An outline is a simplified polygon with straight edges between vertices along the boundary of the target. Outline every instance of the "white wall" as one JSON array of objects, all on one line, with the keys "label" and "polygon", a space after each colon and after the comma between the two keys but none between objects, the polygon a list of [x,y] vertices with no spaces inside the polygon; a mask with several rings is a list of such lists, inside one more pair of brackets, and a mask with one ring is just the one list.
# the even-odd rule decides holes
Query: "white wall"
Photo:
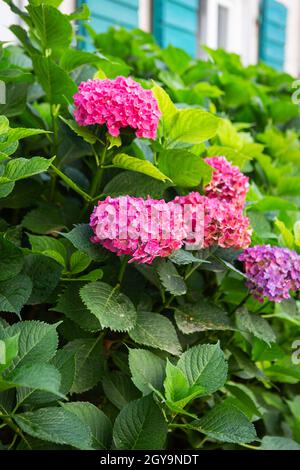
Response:
[{"label": "white wall", "polygon": [[285,70],[291,74],[298,77],[300,76],[300,0],[278,0],[282,3],[288,8],[287,31],[287,35],[285,55]]}]

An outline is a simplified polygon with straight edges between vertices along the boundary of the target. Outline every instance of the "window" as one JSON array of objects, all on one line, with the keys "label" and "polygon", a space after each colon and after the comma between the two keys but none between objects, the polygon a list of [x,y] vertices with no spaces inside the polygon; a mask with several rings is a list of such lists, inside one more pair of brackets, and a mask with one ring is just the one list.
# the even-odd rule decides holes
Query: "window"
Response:
[{"label": "window", "polygon": [[205,44],[212,48],[223,48],[226,50],[240,53],[241,38],[243,35],[243,11],[242,9],[244,0],[201,0],[200,17],[200,40],[202,44]]},{"label": "window", "polygon": [[217,44],[218,48],[222,48],[227,49],[228,47],[228,29],[229,15],[230,13],[229,8],[222,5],[218,5],[218,25],[217,40]]}]

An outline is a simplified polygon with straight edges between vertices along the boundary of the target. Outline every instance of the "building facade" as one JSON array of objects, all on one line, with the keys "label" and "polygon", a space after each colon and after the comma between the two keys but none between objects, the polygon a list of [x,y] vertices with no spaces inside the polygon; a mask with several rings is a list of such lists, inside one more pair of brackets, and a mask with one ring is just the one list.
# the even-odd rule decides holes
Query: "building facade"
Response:
[{"label": "building facade", "polygon": [[[64,0],[61,5],[62,11],[69,12],[82,3],[87,3],[91,12],[91,26],[98,32],[104,32],[109,26],[116,25],[132,28],[139,27],[144,30],[153,33],[158,43],[163,46],[170,44],[184,49],[193,56],[198,57],[204,55],[200,44],[205,44],[213,48],[221,47],[229,51],[240,54],[245,65],[255,63],[260,60],[280,70],[285,70],[295,76],[300,76],[300,0]],[[16,22],[16,18],[5,3],[0,1],[0,36],[1,40],[13,40],[13,36],[7,28],[8,25]],[[26,6],[27,0],[16,0],[20,8]]]}]

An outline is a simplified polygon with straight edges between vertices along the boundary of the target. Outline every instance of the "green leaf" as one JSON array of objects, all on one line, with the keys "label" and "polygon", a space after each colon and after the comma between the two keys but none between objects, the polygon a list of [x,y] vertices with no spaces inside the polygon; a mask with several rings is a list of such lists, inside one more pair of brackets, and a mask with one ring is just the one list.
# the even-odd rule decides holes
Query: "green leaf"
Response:
[{"label": "green leaf", "polygon": [[87,254],[81,251],[76,251],[71,255],[70,262],[70,271],[72,274],[76,274],[81,272],[85,270],[90,264],[92,260],[91,259]]},{"label": "green leaf", "polygon": [[193,304],[184,303],[177,308],[175,312],[175,318],[178,328],[185,334],[192,334],[192,333],[210,330],[233,330],[234,326],[228,317],[226,311],[223,310],[205,299]]},{"label": "green leaf", "polygon": [[80,289],[80,295],[82,300],[86,306],[98,319],[103,327],[107,327],[115,331],[128,331],[134,327],[136,320],[136,310],[130,299],[120,292],[117,287],[114,288],[103,282],[93,282],[86,285]]},{"label": "green leaf", "polygon": [[68,351],[64,349],[60,349],[51,360],[51,363],[57,368],[61,375],[61,379],[60,392],[66,394],[70,391],[74,381],[75,375],[75,355],[72,351]]},{"label": "green leaf", "polygon": [[241,332],[245,332],[250,333],[256,337],[262,340],[269,345],[277,340],[274,331],[266,320],[260,316],[255,314],[250,313],[244,308],[240,309],[236,312],[236,321],[237,327]]},{"label": "green leaf", "polygon": [[70,49],[65,50],[61,57],[60,61],[60,65],[65,71],[69,72],[83,65],[90,64],[90,65],[99,66],[102,60],[105,60],[104,56],[98,53],[94,53],[76,49]]},{"label": "green leaf", "polygon": [[205,262],[205,261],[196,257],[190,252],[183,249],[179,249],[179,250],[173,252],[168,258],[172,263],[179,265],[188,265],[194,263],[201,263]]},{"label": "green leaf", "polygon": [[17,357],[14,360],[14,367],[20,367],[24,365],[30,365],[35,362],[47,362],[55,355],[58,343],[58,336],[56,330],[57,324],[52,325],[39,321],[22,321],[8,327],[5,331],[5,337],[12,336],[16,334],[20,334],[19,339],[19,349]]},{"label": "green leaf", "polygon": [[209,437],[223,442],[234,443],[244,443],[251,442],[257,439],[256,432],[254,426],[240,410],[233,406],[225,403],[220,403],[212,408],[204,417],[193,423],[193,427]]},{"label": "green leaf", "polygon": [[62,266],[53,259],[43,255],[37,254],[30,254],[25,257],[24,272],[32,281],[32,291],[29,298],[26,303],[32,305],[40,304],[46,301],[57,286],[59,282],[62,270]]},{"label": "green leaf", "polygon": [[34,27],[34,33],[39,39],[43,50],[47,50],[51,49],[51,54],[58,55],[70,45],[72,38],[72,27],[68,18],[57,9],[47,5],[43,4],[39,6],[35,6],[29,5],[27,8]]},{"label": "green leaf", "polygon": [[126,154],[122,153],[117,155],[113,159],[113,163],[115,167],[121,168],[127,170],[135,171],[136,172],[145,174],[153,178],[164,182],[168,180],[169,178],[156,168],[151,162],[130,156]]},{"label": "green leaf", "polygon": [[33,209],[25,215],[22,221],[22,226],[26,229],[38,234],[47,234],[59,231],[66,226],[62,210],[56,206],[49,204],[42,204],[37,208]]},{"label": "green leaf", "polygon": [[107,256],[107,251],[102,248],[101,246],[93,244],[90,239],[93,234],[91,227],[87,224],[82,224],[74,227],[70,232],[61,234],[71,242],[77,249],[86,253],[91,258],[96,261],[103,261]]},{"label": "green leaf", "polygon": [[62,444],[70,445],[79,449],[86,450],[91,449],[92,441],[92,437],[88,426],[83,423],[81,419],[74,414],[62,408],[52,407],[48,407],[31,412],[27,412],[15,415],[14,418],[17,424],[23,431],[31,436],[47,441]]},{"label": "green leaf", "polygon": [[151,89],[158,102],[159,108],[162,114],[162,120],[164,129],[166,133],[170,132],[175,120],[178,115],[178,111],[176,107],[171,100],[168,94],[164,90],[164,89],[157,85],[156,85]]},{"label": "green leaf", "polygon": [[29,158],[17,158],[9,161],[5,168],[5,174],[0,178],[7,178],[8,180],[13,182],[30,177],[37,174],[47,171],[50,166],[53,159],[47,159],[40,157],[33,157]]},{"label": "green leaf", "polygon": [[283,242],[284,246],[291,249],[295,249],[295,242],[293,233],[289,230],[283,222],[277,219],[275,221],[275,225],[278,229],[281,235],[279,236],[280,242]]},{"label": "green leaf", "polygon": [[128,376],[121,372],[114,372],[108,374],[104,376],[102,383],[103,389],[105,394],[111,403],[113,403],[118,409],[122,409],[126,405],[133,400],[137,399],[140,395],[139,391],[137,390]]},{"label": "green leaf", "polygon": [[100,335],[96,338],[89,338],[77,339],[67,344],[64,349],[75,353],[75,362],[76,366],[75,371],[75,377],[71,392],[74,393],[82,393],[93,388],[100,380],[104,373],[104,359],[102,342],[100,340]]},{"label": "green leaf", "polygon": [[11,278],[17,275],[21,270],[23,266],[24,259],[22,251],[12,243],[8,240],[1,236],[0,237],[0,282]]},{"label": "green leaf", "polygon": [[16,356],[18,352],[19,335],[18,334],[11,337],[8,337],[0,340],[0,373],[4,370],[8,368],[11,364],[13,360]]},{"label": "green leaf", "polygon": [[292,439],[284,437],[274,436],[264,436],[262,439],[261,443],[260,450],[271,451],[269,450],[276,451],[285,451],[289,450],[291,451],[300,450],[300,446],[297,442]]},{"label": "green leaf", "polygon": [[112,426],[110,421],[107,417],[101,410],[91,403],[87,402],[74,402],[72,403],[65,403],[62,405],[64,409],[74,414],[89,428],[92,439],[92,444],[93,448],[97,449],[104,450],[110,449],[112,438]]},{"label": "green leaf", "polygon": [[171,183],[164,183],[160,181],[143,174],[129,171],[125,171],[120,173],[111,179],[104,188],[103,192],[112,196],[130,195],[136,197],[142,197],[146,198],[149,194],[153,198],[159,199],[163,197],[164,193],[169,186],[171,186]]},{"label": "green leaf", "polygon": [[51,258],[52,258],[64,267],[66,266],[67,251],[64,245],[58,240],[52,237],[48,236],[40,236],[36,235],[28,234],[29,241],[31,245],[32,249],[34,253],[42,254]]},{"label": "green leaf", "polygon": [[297,246],[300,246],[300,221],[299,221],[294,224],[294,228],[295,242]]},{"label": "green leaf", "polygon": [[281,198],[274,196],[266,196],[260,200],[256,203],[255,203],[248,207],[254,210],[263,212],[282,211],[295,211],[297,210],[297,206],[291,202],[288,201],[282,198]]},{"label": "green leaf", "polygon": [[184,109],[179,112],[167,136],[169,145],[173,145],[178,142],[182,142],[194,144],[199,144],[210,139],[216,135],[219,125],[220,119],[215,116],[214,115],[200,109]]},{"label": "green leaf", "polygon": [[179,274],[175,267],[171,261],[160,260],[159,264],[156,267],[157,272],[162,283],[165,289],[169,292],[174,295],[179,296],[186,294],[187,288],[184,280]]},{"label": "green leaf", "polygon": [[32,290],[32,283],[29,277],[23,274],[20,274],[15,277],[9,279],[5,281],[0,281],[0,311],[6,312],[10,312],[14,313],[19,314],[23,306],[25,305],[29,298]]},{"label": "green leaf", "polygon": [[154,402],[151,396],[148,396],[132,402],[123,408],[117,417],[114,426],[113,433],[113,437],[116,448],[120,450],[159,450],[164,448],[167,435],[167,427],[162,413],[159,408]]},{"label": "green leaf", "polygon": [[168,47],[162,50],[162,55],[163,59],[168,66],[170,70],[177,74],[181,75],[189,66],[191,61],[191,58],[183,49],[177,48],[169,44]]},{"label": "green leaf", "polygon": [[165,375],[165,361],[153,353],[149,351],[141,349],[129,349],[129,365],[132,376],[132,380],[136,387],[145,395],[147,395],[153,391],[153,388],[157,390],[161,390]]},{"label": "green leaf", "polygon": [[174,327],[170,320],[162,315],[151,312],[138,312],[136,325],[133,329],[129,331],[129,336],[135,341],[140,344],[163,350],[175,355],[179,355],[181,350],[180,344]]},{"label": "green leaf", "polygon": [[65,314],[69,319],[73,321],[77,324],[83,329],[89,331],[98,331],[102,329],[101,323],[87,308],[84,304],[80,297],[79,292],[79,286],[72,283],[66,287],[63,293],[59,296],[57,305],[51,310]]},{"label": "green leaf", "polygon": [[67,104],[67,102],[72,102],[72,98],[77,90],[75,83],[64,70],[60,67],[49,57],[44,57],[40,55],[34,55],[32,58],[33,66],[38,79],[46,94],[48,101],[52,104]]},{"label": "green leaf", "polygon": [[178,186],[186,188],[195,187],[199,185],[201,181],[206,185],[211,180],[212,172],[212,168],[200,157],[186,150],[180,149],[175,149],[171,150],[165,150],[160,153],[158,165],[160,170],[166,175]]},{"label": "green leaf", "polygon": [[[61,116],[60,115],[61,120],[71,129],[72,129],[75,134],[83,138],[84,141],[90,144],[95,144],[97,140],[97,139],[96,135],[91,132],[88,128],[83,126],[79,126],[75,120],[67,119],[66,119]],[[76,52],[80,52],[85,53],[81,51],[76,51]]]},{"label": "green leaf", "polygon": [[192,347],[187,351],[181,355],[177,365],[184,373],[188,380],[190,387],[199,386],[197,387],[202,387],[203,395],[213,393],[223,386],[226,381],[228,368],[223,351],[220,348],[219,343],[215,344],[205,344]]},{"label": "green leaf", "polygon": [[[61,377],[59,372],[53,365],[40,363],[36,362],[36,363],[15,368],[12,373],[5,377],[5,381],[7,381],[7,388],[18,387],[25,387],[36,390],[40,390],[52,393],[63,398],[65,397],[60,392]],[[2,388],[2,384],[0,380],[0,389]]]},{"label": "green leaf", "polygon": [[[184,407],[189,400],[184,400],[189,397],[190,391],[190,387],[187,378],[182,370],[178,367],[174,365],[167,359],[166,373],[166,377],[164,383],[165,395],[168,402],[173,403],[180,407]],[[199,387],[199,391],[202,389]]]}]

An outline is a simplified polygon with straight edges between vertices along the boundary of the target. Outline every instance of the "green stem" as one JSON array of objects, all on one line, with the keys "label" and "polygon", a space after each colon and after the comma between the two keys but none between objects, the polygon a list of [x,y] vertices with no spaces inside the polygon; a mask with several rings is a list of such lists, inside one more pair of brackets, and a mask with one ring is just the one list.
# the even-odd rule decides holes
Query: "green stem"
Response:
[{"label": "green stem", "polygon": [[99,164],[97,168],[96,172],[92,181],[90,192],[90,197],[91,199],[96,195],[98,191],[101,186],[104,170],[103,165],[105,161],[107,151],[107,147],[104,147],[100,157]]},{"label": "green stem", "polygon": [[124,276],[128,261],[127,256],[123,256],[125,257],[121,260],[121,265],[118,276],[118,284],[116,284],[120,287],[122,283]]},{"label": "green stem", "polygon": [[[51,112],[52,128],[53,132],[52,147],[52,154],[55,155],[57,154],[58,146],[58,134],[57,117],[54,111],[53,104],[51,107]],[[50,195],[50,200],[53,201],[55,194],[56,187],[57,177],[56,173],[53,173],[52,176],[51,186]]]},{"label": "green stem", "polygon": [[248,449],[255,450],[260,450],[260,448],[258,447],[247,444],[244,444],[243,443],[239,444],[239,445]]},{"label": "green stem", "polygon": [[232,312],[233,313],[234,313],[246,303],[251,296],[251,293],[248,293],[246,296],[238,305]]},{"label": "green stem", "polygon": [[92,199],[87,193],[77,186],[77,184],[73,182],[70,178],[57,168],[55,165],[52,164],[50,165],[52,169],[67,185],[81,196],[82,196],[85,201],[90,202],[91,202]]},{"label": "green stem", "polygon": [[186,274],[184,278],[185,281],[189,279],[189,278],[198,268],[200,263],[198,264],[197,262],[197,264],[191,267],[191,268]]}]

